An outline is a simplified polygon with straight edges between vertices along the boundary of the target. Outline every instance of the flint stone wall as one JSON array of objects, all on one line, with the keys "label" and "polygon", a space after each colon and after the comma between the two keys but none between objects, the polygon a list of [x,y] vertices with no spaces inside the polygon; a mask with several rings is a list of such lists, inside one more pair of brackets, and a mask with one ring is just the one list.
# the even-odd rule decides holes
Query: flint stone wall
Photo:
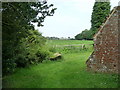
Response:
[{"label": "flint stone wall", "polygon": [[98,32],[94,37],[94,51],[86,62],[87,66],[87,69],[90,70],[98,72],[110,72],[119,73],[118,70],[120,66],[119,67],[120,63],[120,44],[119,40],[120,36],[120,26],[119,28],[120,22],[120,6],[116,7],[112,10],[112,11],[110,15],[107,19],[105,23],[101,26]]}]

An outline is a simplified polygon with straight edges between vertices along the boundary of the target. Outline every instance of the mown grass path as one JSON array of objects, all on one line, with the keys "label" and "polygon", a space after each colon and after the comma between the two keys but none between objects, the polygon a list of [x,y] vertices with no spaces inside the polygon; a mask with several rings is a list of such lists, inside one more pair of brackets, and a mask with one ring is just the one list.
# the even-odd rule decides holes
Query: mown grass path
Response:
[{"label": "mown grass path", "polygon": [[85,62],[91,53],[90,51],[85,51],[87,52],[77,53],[73,53],[65,54],[62,60],[56,61],[45,61],[41,64],[35,65],[28,68],[18,69],[17,72],[11,75],[7,76],[3,78],[3,87],[14,88],[112,88],[117,87],[118,83],[117,82],[117,75],[111,74],[104,74],[88,72],[86,70],[86,66]]}]

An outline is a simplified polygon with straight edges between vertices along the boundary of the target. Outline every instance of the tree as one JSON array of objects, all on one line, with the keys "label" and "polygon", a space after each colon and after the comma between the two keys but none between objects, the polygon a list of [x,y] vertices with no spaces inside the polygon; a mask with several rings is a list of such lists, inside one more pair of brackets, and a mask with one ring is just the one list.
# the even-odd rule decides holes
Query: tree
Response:
[{"label": "tree", "polygon": [[[20,2],[4,2],[6,3],[2,3],[2,46],[3,44],[2,51],[2,58],[3,70],[3,74],[11,72],[13,72],[16,65],[15,66],[16,62],[15,64],[16,57],[20,54],[23,54],[24,56],[23,52],[20,51],[23,50],[27,47],[22,45],[26,45],[27,44],[22,44],[21,46],[21,39],[29,37],[28,36],[29,30],[35,31],[33,30],[35,30],[33,25],[32,22],[37,23],[39,27],[42,26],[43,26],[42,23],[46,17],[47,16],[53,16],[54,12],[55,12],[56,8],[52,8],[53,4],[48,5],[47,2],[24,2],[26,3]],[[33,36],[36,34],[35,32]],[[39,13],[39,17],[38,15]]]},{"label": "tree", "polygon": [[88,40],[92,40],[92,31],[90,30],[85,29],[85,30],[81,32],[81,33],[76,35],[75,38],[75,39],[80,40],[84,40],[82,39]]},{"label": "tree", "polygon": [[[96,1],[93,7],[93,10],[91,18],[91,29],[93,32],[93,36],[98,30],[98,29],[106,19],[106,18],[110,13],[110,9],[111,5],[110,7],[110,2],[97,2],[97,0]],[[110,0],[108,0],[108,1],[109,1]]]},{"label": "tree", "polygon": [[76,37],[74,38],[80,40],[78,39],[82,40],[80,39],[85,39],[89,40],[93,39],[94,34],[97,33],[98,29],[106,19],[107,17],[110,13],[110,2],[97,2],[97,0],[96,1],[93,7],[93,10],[91,18],[91,29],[90,30],[86,30],[82,31],[83,32],[75,36]]}]

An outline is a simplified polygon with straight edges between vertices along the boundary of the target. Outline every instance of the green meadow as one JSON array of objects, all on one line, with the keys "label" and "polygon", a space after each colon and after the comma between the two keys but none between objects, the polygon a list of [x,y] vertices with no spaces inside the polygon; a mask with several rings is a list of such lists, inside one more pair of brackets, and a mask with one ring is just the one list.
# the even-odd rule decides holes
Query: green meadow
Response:
[{"label": "green meadow", "polygon": [[[93,51],[93,46],[91,45],[86,45],[85,48],[81,48],[81,46],[78,47],[74,46],[70,46],[66,47],[63,45],[82,44],[93,44],[93,41],[77,40],[50,40],[46,43],[50,48],[50,49],[54,51],[54,52],[58,52],[62,54],[62,59],[60,59],[56,61],[44,60],[43,62],[36,65],[30,65],[29,67],[23,68],[17,68],[16,72],[10,75],[3,77],[3,88],[117,88],[118,86],[118,78],[117,74],[97,73],[87,71],[86,66],[86,61],[90,55]],[[61,45],[61,47],[52,47],[56,45]]]},{"label": "green meadow", "polygon": [[48,39],[47,44],[52,45],[67,45],[80,44],[93,44],[93,41],[91,39],[90,41],[86,40],[49,40]]}]

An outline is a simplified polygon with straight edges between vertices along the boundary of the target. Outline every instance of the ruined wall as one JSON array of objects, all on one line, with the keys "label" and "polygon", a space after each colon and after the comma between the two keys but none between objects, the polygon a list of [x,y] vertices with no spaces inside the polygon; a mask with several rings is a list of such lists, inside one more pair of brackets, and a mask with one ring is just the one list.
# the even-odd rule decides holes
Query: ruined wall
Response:
[{"label": "ruined wall", "polygon": [[118,44],[120,44],[118,41],[119,35],[119,31],[120,33],[119,28],[120,30],[119,26],[119,22],[120,18],[118,17],[120,17],[119,13],[120,11],[120,7],[118,6],[119,7],[115,7],[108,18],[107,19],[105,23],[101,27],[98,32],[94,37],[94,51],[87,61],[87,66],[88,70],[91,70],[101,72],[114,72],[118,73],[118,64],[120,65],[119,60],[120,60],[119,57],[120,53],[119,55],[119,49]]},{"label": "ruined wall", "polygon": [[118,15],[118,65],[119,63],[118,67],[118,71],[120,74],[120,2],[119,0],[119,4]]}]

